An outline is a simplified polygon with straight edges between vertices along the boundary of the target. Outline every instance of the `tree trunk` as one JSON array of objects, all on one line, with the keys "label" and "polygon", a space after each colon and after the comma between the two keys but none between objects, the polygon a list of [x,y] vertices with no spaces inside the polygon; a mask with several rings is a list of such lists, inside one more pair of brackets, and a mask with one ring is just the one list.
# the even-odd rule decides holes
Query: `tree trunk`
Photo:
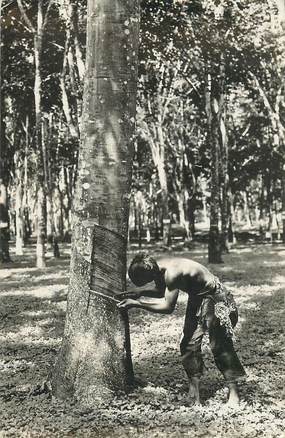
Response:
[{"label": "tree trunk", "polygon": [[65,398],[74,397],[83,405],[93,405],[111,399],[114,390],[124,390],[133,379],[127,312],[119,311],[116,305],[116,294],[126,289],[126,252],[128,229],[129,197],[134,146],[135,110],[136,98],[139,9],[138,1],[130,0],[88,0],[87,66],[84,95],[82,138],[79,160],[79,168],[74,205],[73,219],[74,227],[67,314],[63,343],[51,377],[52,392],[56,397]]},{"label": "tree trunk", "polygon": [[208,248],[208,257],[209,263],[222,263],[222,255],[220,238],[219,225],[220,188],[219,184],[220,182],[219,178],[220,160],[219,152],[220,150],[220,127],[219,86],[216,81],[213,85],[211,76],[209,72],[207,76],[206,99],[206,110],[208,122],[208,143],[211,147],[211,192],[210,215],[210,224]]},{"label": "tree trunk", "polygon": [[37,188],[38,192],[37,201],[38,202],[37,209],[38,218],[37,219],[37,239],[36,262],[37,267],[42,268],[46,267],[45,254],[46,215],[45,210],[46,203],[45,199],[46,156],[45,141],[42,137],[42,88],[41,65],[42,42],[43,20],[43,2],[40,0],[38,4],[37,21],[37,28],[34,34],[34,52],[35,74],[34,88],[35,110],[36,121],[35,132],[35,139],[37,147],[41,152],[37,158]]},{"label": "tree trunk", "polygon": [[250,215],[250,213],[248,199],[248,195],[247,191],[243,191],[242,193],[243,201],[243,210],[244,218],[246,222],[247,227],[251,229],[252,223]]},{"label": "tree trunk", "polygon": [[236,244],[235,224],[235,214],[234,209],[233,196],[231,188],[229,187],[228,197],[229,205],[229,227],[228,232],[229,242],[235,244]]},{"label": "tree trunk", "polygon": [[[189,229],[191,237],[194,238],[196,230],[195,227],[195,219],[196,201],[196,197],[194,196],[190,198],[189,198],[187,202],[188,206],[188,213]],[[207,220],[207,216],[205,214],[205,216]],[[204,204],[203,207],[204,209]]]},{"label": "tree trunk", "polygon": [[8,216],[7,197],[7,189],[0,178],[0,262],[6,263],[11,261],[9,251],[9,220]]},{"label": "tree trunk", "polygon": [[[229,200],[229,185],[228,162],[228,138],[226,128],[225,112],[225,108],[221,108],[220,131],[220,147],[221,151],[220,162],[221,184],[221,241],[222,251],[229,253],[229,234],[228,236],[229,228],[230,215]],[[224,105],[224,101],[222,104]],[[221,99],[224,100],[224,98]]]},{"label": "tree trunk", "polygon": [[[168,190],[167,175],[165,167],[165,141],[162,126],[162,120],[159,120],[158,125],[159,126],[155,126],[150,132],[150,130],[145,122],[147,135],[146,139],[149,143],[152,155],[153,161],[156,167],[157,172],[160,186],[160,192],[161,214],[162,214],[161,221],[161,232],[163,239],[164,245],[169,246],[171,245],[171,220],[169,212],[168,199]],[[152,133],[155,132],[155,141],[152,134]]]},{"label": "tree trunk", "polygon": [[162,192],[162,202],[163,220],[162,218],[163,224],[163,241],[164,245],[169,246],[171,245],[171,219],[170,215],[168,201],[169,203],[168,194],[168,190],[167,175],[165,167],[165,141],[162,126],[162,122],[159,117],[157,129],[157,133],[159,145],[158,147],[160,151],[158,163],[157,167],[160,184]]},{"label": "tree trunk", "polygon": [[178,209],[179,217],[179,223],[185,230],[185,236],[187,241],[190,240],[190,233],[189,224],[189,220],[186,220],[185,209],[184,202],[184,198],[183,193],[180,192],[180,193],[176,191],[176,197]]},{"label": "tree trunk", "polygon": [[213,141],[212,146],[212,158],[211,181],[211,194],[210,217],[209,244],[208,245],[208,259],[209,263],[222,263],[220,235],[219,228],[219,205],[220,201],[219,186],[219,177],[218,173],[219,161],[216,141]]},{"label": "tree trunk", "polygon": [[19,176],[15,197],[16,229],[16,255],[23,255],[24,237],[24,227],[23,206],[23,186]]},{"label": "tree trunk", "polygon": [[[5,130],[6,126],[4,120],[3,107],[4,107],[3,103],[2,88],[1,63],[0,61],[0,127],[1,125],[0,134],[0,262],[10,262],[9,243],[10,232],[9,231],[9,221],[8,206],[6,182],[8,178],[7,177],[7,169],[5,169],[6,142]],[[1,45],[1,32],[0,34],[0,47]]]},{"label": "tree trunk", "polygon": [[46,199],[43,188],[39,187],[37,194],[37,209],[36,232],[37,237],[36,254],[36,266],[41,269],[46,267],[45,252],[46,225]]},{"label": "tree trunk", "polygon": [[282,240],[284,244],[285,242],[285,163],[282,168],[282,227],[283,231]]}]

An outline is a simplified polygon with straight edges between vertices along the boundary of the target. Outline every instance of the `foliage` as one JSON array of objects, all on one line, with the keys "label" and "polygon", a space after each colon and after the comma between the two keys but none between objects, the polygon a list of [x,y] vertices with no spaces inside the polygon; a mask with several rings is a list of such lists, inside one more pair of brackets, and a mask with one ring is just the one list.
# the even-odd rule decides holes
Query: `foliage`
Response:
[{"label": "foliage", "polygon": [[[226,128],[229,141],[229,180],[234,199],[239,200],[242,192],[254,186],[259,193],[257,199],[261,205],[261,191],[270,192],[266,202],[281,204],[281,176],[284,159],[284,39],[278,18],[278,9],[273,1],[261,0],[235,2],[231,0],[206,1],[142,0],[141,5],[141,35],[137,114],[138,135],[133,174],[133,191],[142,190],[150,209],[152,201],[147,195],[153,185],[155,194],[160,191],[163,178],[161,171],[165,172],[167,195],[171,212],[181,222],[178,199],[183,201],[185,219],[189,219],[188,199],[199,199],[203,181],[207,181],[206,190],[208,194],[210,173],[210,149],[207,140],[207,117],[205,109],[206,76],[210,69],[213,81],[218,80],[221,58],[225,65]],[[66,189],[71,200],[75,182],[83,81],[78,66],[79,59],[75,44],[78,40],[83,60],[85,55],[86,0],[52,0],[43,42],[42,70],[43,82],[43,107],[48,133],[49,154],[54,188],[66,185],[61,176],[67,168],[71,182]],[[24,22],[15,2],[2,1],[2,48],[4,63],[2,89],[5,96],[4,109],[8,150],[7,159],[10,177],[15,175],[13,155],[18,151],[22,166],[25,155],[25,145],[28,140],[28,155],[29,181],[33,179],[37,151],[34,139],[35,115],[33,101],[34,67],[32,36]],[[36,3],[24,2],[31,20],[35,24]],[[28,117],[28,137],[23,127]],[[76,15],[70,15],[70,5],[76,10]],[[161,198],[155,198],[161,211]],[[13,178],[10,183],[13,193]],[[49,2],[44,0],[45,9]]]}]

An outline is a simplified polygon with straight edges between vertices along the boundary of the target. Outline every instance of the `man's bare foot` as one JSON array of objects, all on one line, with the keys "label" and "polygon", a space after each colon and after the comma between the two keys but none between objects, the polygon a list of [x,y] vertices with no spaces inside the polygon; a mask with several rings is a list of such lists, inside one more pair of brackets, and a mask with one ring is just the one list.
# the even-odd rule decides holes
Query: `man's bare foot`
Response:
[{"label": "man's bare foot", "polygon": [[194,377],[190,379],[189,380],[189,385],[188,400],[189,404],[194,405],[199,405],[201,404],[200,399],[199,385],[200,381],[199,378],[195,377]]},{"label": "man's bare foot", "polygon": [[240,401],[238,390],[236,383],[230,383],[229,386],[229,392],[227,404],[228,406],[233,407],[238,406]]}]

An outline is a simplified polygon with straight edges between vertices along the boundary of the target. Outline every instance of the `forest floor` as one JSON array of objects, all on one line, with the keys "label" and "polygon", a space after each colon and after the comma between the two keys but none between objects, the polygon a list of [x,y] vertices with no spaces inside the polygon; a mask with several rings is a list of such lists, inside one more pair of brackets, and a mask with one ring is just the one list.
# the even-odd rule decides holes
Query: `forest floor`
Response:
[{"label": "forest floor", "polygon": [[[247,371],[247,380],[241,387],[242,402],[238,408],[230,408],[225,405],[227,394],[223,380],[213,363],[212,355],[206,340],[203,345],[206,367],[201,389],[202,407],[189,407],[186,402],[187,382],[179,358],[179,340],[182,329],[186,302],[186,294],[181,294],[176,311],[171,315],[160,316],[135,310],[130,311],[133,362],[136,376],[145,381],[147,385],[139,387],[127,395],[117,395],[111,404],[92,410],[82,409],[77,406],[52,400],[45,394],[36,395],[35,387],[45,381],[59,348],[64,325],[70,249],[68,245],[64,246],[62,256],[58,261],[48,257],[47,269],[43,270],[34,267],[34,247],[27,247],[24,256],[14,256],[12,247],[13,263],[0,268],[0,437],[185,437],[285,437],[284,380],[284,333],[285,245],[257,245],[237,245],[224,259],[224,264],[210,267],[234,294],[239,305],[240,320],[236,329],[236,348]],[[206,256],[206,246],[200,244],[190,251],[172,251],[173,255],[190,257],[207,265]]]}]

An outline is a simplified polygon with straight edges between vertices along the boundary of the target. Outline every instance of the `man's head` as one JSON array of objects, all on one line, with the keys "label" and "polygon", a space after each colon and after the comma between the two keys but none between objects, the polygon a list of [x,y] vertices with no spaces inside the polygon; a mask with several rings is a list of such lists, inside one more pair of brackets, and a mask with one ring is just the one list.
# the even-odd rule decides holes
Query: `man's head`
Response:
[{"label": "man's head", "polygon": [[142,286],[154,280],[159,272],[159,268],[155,260],[151,257],[144,253],[141,253],[135,256],[130,265],[128,272],[128,274],[132,282],[137,286]]}]

